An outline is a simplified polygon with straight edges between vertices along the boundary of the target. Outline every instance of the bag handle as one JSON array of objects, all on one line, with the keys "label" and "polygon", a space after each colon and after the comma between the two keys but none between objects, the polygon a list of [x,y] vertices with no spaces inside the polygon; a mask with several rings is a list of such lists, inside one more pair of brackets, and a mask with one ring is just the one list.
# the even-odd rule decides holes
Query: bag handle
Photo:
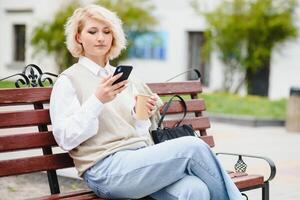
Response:
[{"label": "bag handle", "polygon": [[179,98],[180,102],[183,106],[184,110],[184,114],[181,120],[175,125],[176,127],[179,126],[179,125],[184,119],[187,113],[187,108],[186,104],[184,100],[181,96],[177,95],[174,95],[174,97],[173,95],[165,106],[162,113],[161,117],[158,123],[158,128],[161,128],[161,125],[166,114],[166,113],[170,106],[173,101],[173,100],[175,97]]}]

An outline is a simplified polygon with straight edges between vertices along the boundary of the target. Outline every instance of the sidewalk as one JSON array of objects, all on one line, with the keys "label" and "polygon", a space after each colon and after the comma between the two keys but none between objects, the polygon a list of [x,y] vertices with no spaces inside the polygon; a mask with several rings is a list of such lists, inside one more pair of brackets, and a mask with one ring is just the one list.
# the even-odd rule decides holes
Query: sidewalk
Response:
[{"label": "sidewalk", "polygon": [[[212,126],[208,131],[208,135],[214,135],[215,143],[214,152],[226,152],[239,153],[266,156],[272,159],[275,163],[277,167],[277,174],[274,180],[270,184],[270,192],[271,200],[300,200],[300,133],[287,133],[284,127],[253,127],[241,126],[212,122]],[[12,199],[22,199],[44,195],[49,193],[48,187],[45,174],[37,173],[30,175],[24,175],[4,178],[0,178],[0,191],[1,199],[5,200]],[[73,177],[72,179],[66,178],[61,178],[61,189],[63,192],[80,189],[85,187],[82,181],[73,179],[76,175],[75,169],[67,170],[57,172],[65,176]],[[248,165],[249,174],[252,171],[261,172],[268,176],[268,166],[263,162],[250,160],[245,160]],[[261,190],[257,189],[246,193],[250,200],[261,200]],[[226,159],[229,157],[220,157],[226,169],[231,169],[237,159]]]},{"label": "sidewalk", "polygon": [[[275,162],[277,169],[277,173],[275,179],[270,184],[270,200],[299,200],[300,198],[300,140],[300,133],[287,133],[284,127],[259,127],[257,128],[253,127],[239,126],[212,122],[212,126],[208,133],[214,135],[215,143],[216,145],[213,151],[220,152],[231,152],[265,156],[270,158]],[[250,171],[262,171],[268,178],[268,167],[262,162],[253,162],[249,159],[248,167]],[[261,190],[259,189],[246,193],[250,200],[261,199]],[[227,166],[230,162],[222,159],[223,163]]]}]

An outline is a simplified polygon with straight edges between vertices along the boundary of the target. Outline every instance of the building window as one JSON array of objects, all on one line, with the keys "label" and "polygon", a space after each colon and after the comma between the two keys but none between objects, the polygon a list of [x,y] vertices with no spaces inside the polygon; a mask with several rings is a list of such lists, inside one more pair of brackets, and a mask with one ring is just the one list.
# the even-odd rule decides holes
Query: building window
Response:
[{"label": "building window", "polygon": [[14,48],[13,52],[14,56],[14,61],[21,62],[25,61],[25,49],[26,31],[26,26],[23,24],[17,24],[13,26],[14,34]]}]

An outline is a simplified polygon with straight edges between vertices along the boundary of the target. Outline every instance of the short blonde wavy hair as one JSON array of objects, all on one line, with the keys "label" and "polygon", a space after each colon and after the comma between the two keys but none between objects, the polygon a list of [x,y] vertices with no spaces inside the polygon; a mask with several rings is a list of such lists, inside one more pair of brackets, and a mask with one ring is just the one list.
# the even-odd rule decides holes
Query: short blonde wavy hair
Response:
[{"label": "short blonde wavy hair", "polygon": [[124,32],[122,28],[122,22],[118,16],[113,12],[103,7],[96,5],[89,5],[84,7],[76,9],[71,17],[70,16],[65,26],[65,30],[66,42],[67,48],[71,54],[75,57],[79,57],[84,54],[84,50],[81,44],[77,42],[76,35],[80,33],[83,29],[84,23],[88,18],[92,18],[97,20],[102,21],[108,24],[112,32],[113,36],[112,46],[110,50],[107,55],[107,59],[111,60],[119,56],[122,50],[126,48],[126,40]]}]

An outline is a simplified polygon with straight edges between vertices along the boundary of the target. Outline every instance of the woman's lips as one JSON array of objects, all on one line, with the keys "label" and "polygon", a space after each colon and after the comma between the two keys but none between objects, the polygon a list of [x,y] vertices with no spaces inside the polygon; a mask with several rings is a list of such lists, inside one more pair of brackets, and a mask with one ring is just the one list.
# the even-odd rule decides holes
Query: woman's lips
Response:
[{"label": "woman's lips", "polygon": [[105,45],[95,45],[95,47],[99,48],[103,48],[107,46]]}]

